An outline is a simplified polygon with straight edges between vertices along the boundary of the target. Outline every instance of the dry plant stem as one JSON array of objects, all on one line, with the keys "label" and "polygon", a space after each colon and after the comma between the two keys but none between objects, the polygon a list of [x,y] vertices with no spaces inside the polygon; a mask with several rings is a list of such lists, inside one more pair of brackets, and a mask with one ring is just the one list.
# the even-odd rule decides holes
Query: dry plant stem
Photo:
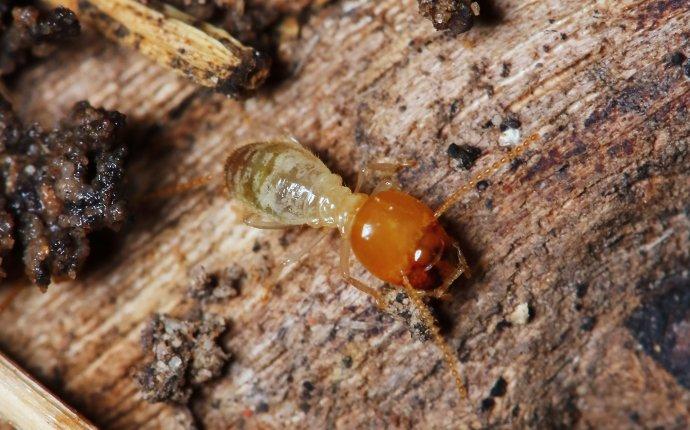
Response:
[{"label": "dry plant stem", "polygon": [[435,319],[422,299],[420,294],[410,284],[408,278],[403,276],[403,286],[406,293],[414,306],[420,314],[421,319],[431,332],[435,342],[443,356],[444,360],[454,379],[461,399],[467,399],[468,395],[467,388],[458,370],[457,359],[450,348],[441,335]]},{"label": "dry plant stem", "polygon": [[0,418],[7,421],[18,429],[34,429],[38,430],[47,429],[95,429],[95,427],[54,396],[22,370],[16,364],[0,353]]},{"label": "dry plant stem", "polygon": [[158,63],[170,68],[203,86],[213,88],[223,93],[232,94],[257,88],[265,79],[268,73],[268,62],[255,50],[242,44],[225,31],[206,23],[198,23],[190,16],[168,5],[157,5],[157,10],[133,0],[45,0],[50,6],[65,6],[76,12],[79,18],[94,25],[98,30],[114,41],[133,47]]}]

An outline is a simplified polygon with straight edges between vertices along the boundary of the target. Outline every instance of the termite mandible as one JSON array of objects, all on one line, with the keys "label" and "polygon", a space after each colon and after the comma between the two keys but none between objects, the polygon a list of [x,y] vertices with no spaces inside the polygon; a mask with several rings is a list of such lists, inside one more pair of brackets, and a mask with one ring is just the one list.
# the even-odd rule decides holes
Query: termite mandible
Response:
[{"label": "termite mandible", "polygon": [[[455,356],[441,335],[434,318],[421,297],[427,296],[441,297],[460,275],[470,276],[470,269],[458,245],[446,232],[437,219],[478,182],[492,174],[521,154],[539,136],[533,135],[476,175],[454,193],[435,211],[416,198],[402,191],[390,178],[407,163],[377,163],[361,170],[354,192],[345,186],[341,177],[331,172],[322,161],[293,138],[281,138],[257,141],[237,147],[227,158],[225,165],[225,181],[231,198],[239,201],[248,213],[244,221],[248,226],[271,229],[305,225],[316,228],[337,229],[342,237],[340,252],[340,271],[347,282],[373,298],[379,307],[384,307],[381,292],[351,275],[349,255],[353,252],[357,260],[375,277],[405,292],[429,329],[457,385],[461,398],[467,398],[467,389],[458,369]],[[372,170],[379,170],[389,176],[369,195],[360,192],[362,177]]]}]

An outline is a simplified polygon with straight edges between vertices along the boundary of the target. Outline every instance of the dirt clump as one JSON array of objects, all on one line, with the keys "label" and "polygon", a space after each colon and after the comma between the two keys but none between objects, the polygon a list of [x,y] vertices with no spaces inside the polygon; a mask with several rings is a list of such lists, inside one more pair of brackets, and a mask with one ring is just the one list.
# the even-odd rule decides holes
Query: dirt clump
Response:
[{"label": "dirt clump", "polygon": [[43,57],[49,55],[58,44],[77,37],[80,33],[80,25],[74,13],[68,9],[61,7],[45,11],[32,6],[23,6],[14,1],[0,3],[0,76],[7,75],[14,72],[32,57]]},{"label": "dirt clump", "polygon": [[66,118],[53,131],[45,131],[38,125],[24,126],[14,113],[9,103],[0,97],[0,205],[0,242],[0,251],[12,248],[12,237],[21,244],[26,275],[34,284],[46,286],[53,280],[68,278],[74,279],[90,252],[88,235],[104,228],[117,230],[126,218],[126,206],[121,188],[124,175],[124,162],[127,151],[122,138],[126,117],[118,112],[94,108],[86,102],[77,103]]},{"label": "dirt clump", "polygon": [[138,383],[145,399],[151,402],[167,402],[181,404],[186,404],[190,399],[193,389],[219,376],[225,364],[230,358],[230,354],[224,351],[217,343],[218,338],[226,329],[226,320],[218,315],[207,314],[198,315],[189,319],[179,319],[156,313],[142,335],[142,348],[153,355],[152,360],[144,366],[137,376]]},{"label": "dirt clump", "polygon": [[474,24],[475,12],[477,10],[477,3],[469,0],[418,0],[421,15],[430,20],[436,30],[444,30],[454,34],[462,33],[470,30]]}]

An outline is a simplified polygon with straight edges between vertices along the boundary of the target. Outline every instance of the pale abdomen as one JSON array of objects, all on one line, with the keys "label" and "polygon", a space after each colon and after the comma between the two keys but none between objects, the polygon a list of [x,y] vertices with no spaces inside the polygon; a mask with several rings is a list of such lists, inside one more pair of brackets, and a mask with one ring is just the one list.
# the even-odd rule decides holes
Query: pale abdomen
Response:
[{"label": "pale abdomen", "polygon": [[338,226],[338,218],[352,194],[349,189],[343,186],[341,178],[331,172],[318,158],[295,142],[287,141],[270,141],[252,143],[238,148],[228,158],[226,164],[226,180],[231,196],[240,201],[252,212],[268,220],[287,225]]}]

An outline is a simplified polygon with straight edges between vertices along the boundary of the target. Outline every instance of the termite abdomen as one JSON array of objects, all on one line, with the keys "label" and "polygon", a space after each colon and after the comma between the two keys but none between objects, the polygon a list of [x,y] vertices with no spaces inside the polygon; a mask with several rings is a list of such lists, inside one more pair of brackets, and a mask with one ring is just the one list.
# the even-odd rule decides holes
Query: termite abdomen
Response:
[{"label": "termite abdomen", "polygon": [[249,211],[267,221],[282,225],[300,225],[305,224],[315,227],[338,227],[342,224],[341,216],[350,209],[352,192],[342,185],[342,179],[333,173],[313,154],[295,142],[287,141],[268,141],[247,144],[237,149],[227,158],[225,169],[226,181],[231,196],[242,202]]}]

